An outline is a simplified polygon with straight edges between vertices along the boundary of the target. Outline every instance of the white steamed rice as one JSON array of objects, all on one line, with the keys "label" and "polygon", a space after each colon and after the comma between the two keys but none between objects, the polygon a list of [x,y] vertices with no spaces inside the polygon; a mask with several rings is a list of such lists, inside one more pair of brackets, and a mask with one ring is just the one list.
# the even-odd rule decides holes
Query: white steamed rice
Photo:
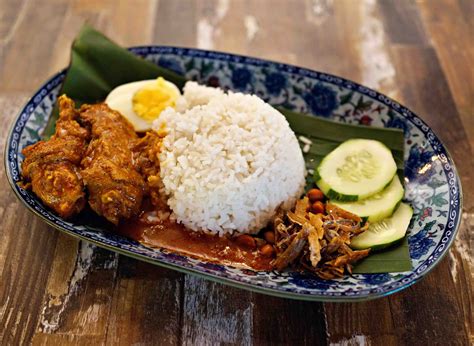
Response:
[{"label": "white steamed rice", "polygon": [[153,128],[157,129],[164,124],[167,132],[160,155],[161,175],[168,203],[176,220],[192,230],[205,230],[220,234],[237,232],[242,233],[256,233],[267,224],[280,206],[287,209],[292,207],[303,191],[305,180],[305,166],[303,157],[296,138],[283,115],[256,96],[237,93],[225,94],[222,90],[198,85],[189,81],[184,88],[184,95],[178,103],[177,110],[169,108],[162,112]]}]

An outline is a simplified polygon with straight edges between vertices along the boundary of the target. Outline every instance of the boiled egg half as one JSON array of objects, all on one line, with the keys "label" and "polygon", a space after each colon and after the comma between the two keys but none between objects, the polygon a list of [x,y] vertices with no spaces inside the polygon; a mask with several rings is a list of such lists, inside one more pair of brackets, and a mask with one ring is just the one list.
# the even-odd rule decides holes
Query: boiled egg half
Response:
[{"label": "boiled egg half", "polygon": [[105,102],[109,107],[121,113],[133,126],[136,132],[140,132],[150,130],[152,126],[153,121],[158,118],[161,112],[168,107],[175,107],[176,101],[181,94],[177,86],[161,77],[154,80],[146,80],[133,82],[121,85],[112,90],[108,95]]}]

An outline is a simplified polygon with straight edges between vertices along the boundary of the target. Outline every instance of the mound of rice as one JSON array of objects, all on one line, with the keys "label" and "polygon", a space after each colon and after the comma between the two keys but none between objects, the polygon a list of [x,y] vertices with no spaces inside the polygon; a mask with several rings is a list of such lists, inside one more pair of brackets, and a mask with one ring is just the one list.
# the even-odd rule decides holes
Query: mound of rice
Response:
[{"label": "mound of rice", "polygon": [[298,142],[283,115],[256,96],[233,93],[226,94],[220,89],[201,86],[189,81],[185,86],[183,99],[179,103],[179,111],[169,108],[162,113],[154,125],[155,129],[165,126],[167,132],[160,156],[161,173],[168,204],[178,222],[193,230],[205,230],[220,234],[237,232],[242,233],[256,233],[266,226],[280,206],[286,209],[291,208],[302,193],[305,182],[305,164]]},{"label": "mound of rice", "polygon": [[211,99],[218,98],[225,96],[225,94],[223,90],[219,88],[208,87],[197,83],[192,81],[188,81],[185,85],[183,89],[183,97],[181,97],[177,100],[176,109],[177,111],[181,112],[199,105],[205,105],[209,103]]}]

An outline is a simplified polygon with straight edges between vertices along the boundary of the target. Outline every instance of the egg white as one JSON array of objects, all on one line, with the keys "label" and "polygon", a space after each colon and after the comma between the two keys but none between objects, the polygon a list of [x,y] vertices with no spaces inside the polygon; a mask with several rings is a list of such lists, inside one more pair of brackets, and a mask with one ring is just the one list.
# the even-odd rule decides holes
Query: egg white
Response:
[{"label": "egg white", "polygon": [[[151,80],[145,80],[133,82],[121,85],[112,90],[108,95],[105,102],[110,108],[119,112],[131,123],[137,132],[144,132],[151,129],[153,120],[149,122],[139,116],[134,112],[132,99],[135,93],[143,87],[152,86],[156,84],[156,78]],[[179,95],[180,93],[179,89],[172,82],[165,81],[169,87],[174,88]]]}]

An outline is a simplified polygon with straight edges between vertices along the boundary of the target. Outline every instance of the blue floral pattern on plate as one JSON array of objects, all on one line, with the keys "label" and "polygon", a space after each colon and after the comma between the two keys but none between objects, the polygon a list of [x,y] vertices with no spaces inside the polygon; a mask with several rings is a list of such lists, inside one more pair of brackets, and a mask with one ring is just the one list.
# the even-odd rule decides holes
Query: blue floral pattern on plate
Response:
[{"label": "blue floral pattern on plate", "polygon": [[462,199],[460,182],[453,162],[440,140],[424,122],[409,110],[391,99],[368,88],[338,77],[289,65],[236,55],[192,49],[154,46],[132,47],[132,52],[160,65],[171,69],[201,83],[226,89],[255,93],[271,104],[306,113],[323,116],[340,122],[383,127],[395,127],[403,129],[405,134],[405,199],[411,203],[415,211],[408,233],[413,270],[401,273],[373,274],[355,274],[336,280],[324,281],[310,275],[296,272],[257,272],[208,263],[163,250],[152,249],[118,235],[62,220],[43,206],[33,194],[19,187],[16,183],[20,180],[21,150],[38,140],[53,107],[66,71],[61,71],[44,84],[26,104],[12,125],[7,140],[5,155],[6,174],[15,193],[26,206],[50,225],[64,232],[117,252],[180,271],[194,274],[235,286],[268,294],[298,299],[329,301],[347,301],[371,299],[396,292],[414,283],[431,270],[440,260],[454,240],[459,223]]},{"label": "blue floral pattern on plate", "polygon": [[232,70],[232,75],[231,79],[233,88],[236,90],[242,91],[246,89],[247,87],[251,82],[252,78],[252,74],[248,69],[243,67],[242,67],[237,68]]},{"label": "blue floral pattern on plate", "polygon": [[318,83],[313,86],[310,90],[305,93],[303,98],[308,106],[311,113],[316,115],[325,117],[329,117],[338,106],[339,104],[336,91],[329,87]]},{"label": "blue floral pattern on plate", "polygon": [[287,84],[287,80],[286,76],[280,73],[276,72],[272,72],[265,75],[264,85],[265,85],[267,92],[271,95],[279,95],[286,86]]}]

